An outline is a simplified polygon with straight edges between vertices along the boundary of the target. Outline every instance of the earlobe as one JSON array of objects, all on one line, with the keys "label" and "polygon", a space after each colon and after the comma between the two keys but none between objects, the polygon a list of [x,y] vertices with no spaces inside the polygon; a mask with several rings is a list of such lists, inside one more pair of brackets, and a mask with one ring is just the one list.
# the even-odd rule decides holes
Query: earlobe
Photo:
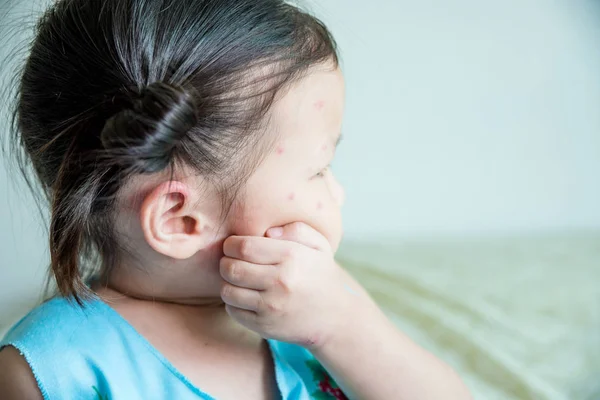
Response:
[{"label": "earlobe", "polygon": [[140,212],[140,222],[145,239],[154,250],[169,257],[177,259],[187,259],[208,245],[208,233],[209,227],[208,220],[197,208],[198,202],[186,184],[176,181],[168,181],[159,185],[147,195],[142,204]]}]

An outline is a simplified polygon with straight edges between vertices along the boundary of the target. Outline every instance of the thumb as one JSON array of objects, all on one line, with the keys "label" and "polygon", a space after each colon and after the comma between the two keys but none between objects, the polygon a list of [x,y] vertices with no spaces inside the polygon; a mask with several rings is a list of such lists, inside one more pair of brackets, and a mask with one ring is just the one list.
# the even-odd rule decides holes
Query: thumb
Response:
[{"label": "thumb", "polygon": [[294,222],[281,227],[273,227],[266,231],[266,236],[270,238],[295,242],[319,251],[330,252],[332,251],[329,241],[319,232],[305,223],[299,222]]}]

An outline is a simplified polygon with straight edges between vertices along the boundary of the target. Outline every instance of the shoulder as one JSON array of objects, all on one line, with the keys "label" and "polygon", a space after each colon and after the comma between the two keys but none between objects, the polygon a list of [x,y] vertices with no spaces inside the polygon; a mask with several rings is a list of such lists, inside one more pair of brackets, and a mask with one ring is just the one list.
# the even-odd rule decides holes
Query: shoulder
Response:
[{"label": "shoulder", "polygon": [[[82,308],[75,303],[63,298],[55,298],[33,309],[10,329],[4,338],[0,341],[1,357],[0,374],[2,378],[0,393],[0,399],[12,399],[1,391],[8,390],[20,391],[23,387],[14,385],[33,385],[44,398],[68,398],[62,395],[68,393],[76,393],[80,385],[92,387],[96,382],[92,364],[99,358],[103,359],[106,349],[106,343],[114,339],[115,334],[102,311],[93,301]],[[3,374],[6,369],[10,370],[10,375]]]},{"label": "shoulder", "polygon": [[32,363],[39,362],[46,366],[59,363],[63,360],[75,360],[100,354],[104,354],[105,346],[121,336],[119,324],[115,323],[115,318],[107,310],[107,306],[102,306],[102,301],[97,299],[86,301],[82,307],[73,301],[59,297],[48,301],[33,309],[10,329],[6,335],[0,342],[0,347],[10,345],[19,350],[25,357],[33,369],[34,373],[38,372]]},{"label": "shoulder", "polygon": [[40,305],[32,310],[10,329],[1,343],[6,344],[10,344],[13,342],[43,343],[45,347],[57,344],[52,342],[62,341],[66,338],[74,337],[74,334],[84,331],[88,326],[100,323],[101,315],[99,315],[95,302],[88,302],[83,308],[75,303],[64,298],[54,298]]},{"label": "shoulder", "polygon": [[43,397],[35,378],[27,362],[17,349],[11,346],[7,346],[0,350],[0,398],[8,400],[42,400]]}]

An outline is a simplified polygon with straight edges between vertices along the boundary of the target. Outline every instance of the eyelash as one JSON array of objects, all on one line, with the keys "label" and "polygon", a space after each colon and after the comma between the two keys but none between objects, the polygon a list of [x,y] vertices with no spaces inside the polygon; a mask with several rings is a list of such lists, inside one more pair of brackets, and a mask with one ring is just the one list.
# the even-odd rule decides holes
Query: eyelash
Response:
[{"label": "eyelash", "polygon": [[328,165],[328,166],[319,171],[314,177],[317,178],[323,178],[325,176],[325,172],[329,170],[331,167],[331,165]]}]

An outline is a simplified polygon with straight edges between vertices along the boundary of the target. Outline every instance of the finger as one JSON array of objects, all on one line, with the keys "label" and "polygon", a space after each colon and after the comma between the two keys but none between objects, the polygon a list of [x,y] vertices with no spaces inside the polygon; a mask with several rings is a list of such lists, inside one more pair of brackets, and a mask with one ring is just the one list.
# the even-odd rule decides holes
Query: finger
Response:
[{"label": "finger", "polygon": [[295,222],[284,226],[271,228],[267,232],[267,237],[283,240],[296,242],[305,246],[322,251],[331,251],[331,246],[326,238],[319,232],[305,223],[299,222]]},{"label": "finger", "polygon": [[258,324],[258,315],[256,312],[243,309],[235,307],[230,305],[225,305],[226,312],[234,319],[241,324],[250,329],[254,329]]},{"label": "finger", "polygon": [[256,312],[261,308],[262,300],[260,292],[250,289],[235,286],[226,282],[222,285],[220,294],[223,301],[228,305],[234,306],[234,307]]},{"label": "finger", "polygon": [[286,256],[289,252],[289,246],[284,242],[270,239],[265,237],[247,236],[230,236],[224,241],[223,250],[225,256],[256,264],[267,265],[274,265],[280,263]]},{"label": "finger", "polygon": [[245,261],[227,257],[222,257],[220,261],[220,273],[224,280],[236,286],[256,290],[265,290],[272,287],[277,278],[278,270],[276,266],[270,265],[261,265],[250,263]]}]

